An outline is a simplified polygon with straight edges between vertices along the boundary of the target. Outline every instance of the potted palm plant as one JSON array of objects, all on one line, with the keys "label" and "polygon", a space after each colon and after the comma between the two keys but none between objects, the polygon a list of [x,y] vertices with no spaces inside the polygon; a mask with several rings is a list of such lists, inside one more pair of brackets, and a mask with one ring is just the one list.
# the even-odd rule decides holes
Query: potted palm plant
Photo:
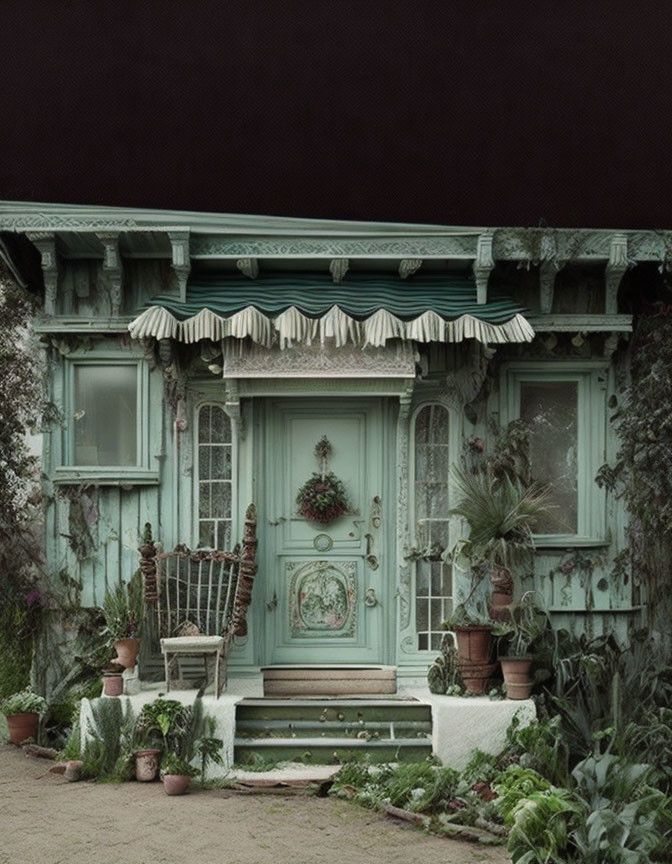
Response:
[{"label": "potted palm plant", "polygon": [[454,466],[453,475],[458,495],[457,502],[450,513],[464,518],[470,529],[468,538],[458,541],[452,552],[453,563],[459,569],[485,569],[489,576],[492,589],[490,600],[490,617],[494,620],[506,620],[513,595],[514,575],[533,570],[534,552],[533,530],[540,517],[549,513],[547,501],[549,490],[533,485],[526,488],[519,480],[514,480],[507,472],[497,475],[487,467],[474,473]]},{"label": "potted palm plant", "polygon": [[28,738],[36,739],[39,723],[39,718],[46,708],[46,702],[44,698],[33,692],[29,687],[21,691],[13,694],[4,699],[0,704],[0,708],[5,716],[11,741],[18,746]]},{"label": "potted palm plant", "polygon": [[530,650],[534,642],[543,634],[550,622],[547,614],[535,601],[535,591],[529,591],[522,595],[519,605],[509,610],[510,622],[498,628],[498,635],[508,637],[505,655],[499,658],[506,687],[507,699],[520,700],[529,698],[534,681],[532,674],[534,657]]},{"label": "potted palm plant", "polygon": [[113,662],[124,668],[132,668],[136,663],[139,650],[143,616],[143,593],[141,577],[138,571],[127,584],[123,582],[106,591],[101,609],[106,625],[103,633],[109,637],[113,642],[117,655]]}]

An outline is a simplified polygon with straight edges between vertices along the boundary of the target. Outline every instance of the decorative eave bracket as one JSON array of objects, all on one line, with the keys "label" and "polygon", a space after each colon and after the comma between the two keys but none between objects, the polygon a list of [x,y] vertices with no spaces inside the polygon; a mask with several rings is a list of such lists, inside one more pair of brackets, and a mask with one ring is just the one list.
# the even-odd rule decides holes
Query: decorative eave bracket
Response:
[{"label": "decorative eave bracket", "polygon": [[54,232],[29,232],[27,237],[39,251],[44,282],[45,292],[44,308],[45,314],[51,317],[55,316],[58,285],[58,259],[56,251],[56,240]]},{"label": "decorative eave bracket", "polygon": [[186,302],[186,289],[191,267],[190,250],[190,235],[189,231],[180,231],[178,232],[167,232],[171,245],[172,268],[176,276],[177,280],[180,302]]},{"label": "decorative eave bracket", "polygon": [[349,258],[335,258],[330,261],[329,268],[334,283],[340,283],[344,278],[349,268]]},{"label": "decorative eave bracket", "polygon": [[256,279],[259,274],[259,266],[257,258],[248,257],[244,258],[240,258],[236,261],[236,265],[239,271],[249,279]]},{"label": "decorative eave bracket", "polygon": [[423,263],[423,259],[419,258],[411,258],[409,259],[402,259],[399,264],[398,272],[401,279],[405,279],[412,275],[419,270]]},{"label": "decorative eave bracket", "polygon": [[123,266],[119,246],[119,234],[115,232],[97,232],[96,236],[103,246],[103,270],[109,280],[112,317],[118,317],[120,313],[122,296]]},{"label": "decorative eave bracket", "polygon": [[493,250],[493,232],[486,232],[478,237],[476,254],[476,258],[473,265],[473,270],[476,282],[477,290],[477,304],[483,304],[487,303],[487,295],[488,281],[491,273],[494,267]]},{"label": "decorative eave bracket", "polygon": [[605,314],[618,314],[618,291],[624,274],[629,267],[628,256],[628,236],[622,233],[612,235],[610,244],[609,259],[605,268]]}]

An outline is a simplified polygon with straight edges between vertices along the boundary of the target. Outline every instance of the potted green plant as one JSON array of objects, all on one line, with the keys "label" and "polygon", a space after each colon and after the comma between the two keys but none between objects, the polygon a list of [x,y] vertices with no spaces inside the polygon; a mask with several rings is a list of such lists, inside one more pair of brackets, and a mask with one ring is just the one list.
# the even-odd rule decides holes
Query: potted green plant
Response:
[{"label": "potted green plant", "polygon": [[184,759],[174,752],[169,752],[164,754],[161,767],[161,775],[164,787],[164,790],[167,795],[180,795],[185,794],[190,784],[192,777],[196,776],[199,772]]},{"label": "potted green plant", "polygon": [[524,594],[517,606],[509,610],[510,622],[499,627],[497,635],[507,637],[506,653],[499,658],[506,687],[507,699],[520,700],[529,698],[534,681],[532,674],[534,656],[530,652],[531,646],[544,632],[549,624],[548,614],[535,602],[535,591],[529,591]]},{"label": "potted green plant", "polygon": [[143,616],[143,591],[140,573],[136,572],[128,583],[122,583],[106,591],[101,609],[106,625],[103,633],[109,637],[113,642],[117,655],[113,662],[125,668],[132,668],[136,663],[139,650]]},{"label": "potted green plant", "polygon": [[39,719],[46,707],[46,702],[44,698],[33,692],[29,687],[19,692],[13,694],[3,700],[0,707],[6,718],[11,741],[18,746],[28,738],[36,739],[39,723]]},{"label": "potted green plant", "polygon": [[534,559],[533,531],[539,519],[550,511],[547,502],[549,491],[533,484],[527,488],[518,480],[514,480],[505,472],[497,475],[487,466],[473,473],[457,467],[452,468],[458,499],[450,512],[465,519],[470,529],[468,538],[458,541],[453,550],[452,561],[459,570],[485,568],[491,581],[490,616],[493,620],[507,620],[507,608],[512,603],[514,575],[522,571],[532,572]]},{"label": "potted green plant", "polygon": [[443,628],[453,634],[457,649],[457,665],[467,691],[471,693],[484,693],[494,673],[497,664],[492,662],[493,638],[492,639],[493,623],[486,614],[474,607],[469,607],[464,603],[457,606],[450,618],[443,623]]},{"label": "potted green plant", "polygon": [[137,780],[144,782],[153,781],[158,773],[162,750],[166,753],[179,749],[181,742],[187,734],[192,716],[192,707],[171,699],[158,699],[151,703],[145,705],[141,711],[136,724],[136,737],[137,745],[134,751],[135,775]]}]

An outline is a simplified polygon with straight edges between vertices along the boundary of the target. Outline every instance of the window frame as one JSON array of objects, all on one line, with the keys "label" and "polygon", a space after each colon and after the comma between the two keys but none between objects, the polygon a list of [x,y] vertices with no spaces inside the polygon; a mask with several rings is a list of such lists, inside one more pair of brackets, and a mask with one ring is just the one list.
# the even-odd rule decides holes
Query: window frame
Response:
[{"label": "window frame", "polygon": [[236,545],[238,514],[238,442],[235,423],[225,408],[225,402],[212,398],[201,398],[194,403],[193,410],[192,462],[193,468],[193,502],[192,549],[209,547],[199,547],[200,537],[199,498],[201,480],[199,467],[200,425],[200,414],[202,407],[213,406],[221,409],[226,417],[230,425],[231,469],[231,493],[230,542],[231,550]]},{"label": "window frame", "polygon": [[[158,470],[152,470],[150,463],[149,371],[147,362],[142,357],[122,355],[116,350],[90,352],[85,356],[66,357],[64,368],[64,397],[65,421],[62,442],[62,454],[61,463],[55,470],[55,481],[63,483],[89,481],[102,485],[118,485],[155,484],[159,482]],[[83,367],[118,367],[122,365],[136,367],[136,461],[134,465],[75,465],[75,436],[74,432],[75,388],[76,369]]]},{"label": "window frame", "polygon": [[[416,493],[416,425],[418,416],[425,407],[437,406],[445,410],[448,416],[448,460],[449,468],[447,482],[449,507],[454,499],[454,483],[450,469],[455,462],[455,454],[460,453],[460,430],[459,419],[453,407],[446,404],[439,399],[429,397],[415,404],[409,419],[408,504],[408,519],[409,539],[412,546],[417,544]],[[408,652],[422,657],[435,656],[438,650],[431,648],[431,635],[438,631],[428,630],[428,649],[419,649],[418,644],[418,635],[416,615],[417,603],[417,561],[413,561],[411,577],[411,603],[410,618],[412,631],[414,635],[414,652]],[[448,529],[448,548],[450,549],[456,540],[455,531],[455,521],[453,517],[446,517]],[[451,599],[454,609],[455,591],[454,575],[451,571]],[[431,598],[431,574],[428,598]]]},{"label": "window frame", "polygon": [[604,545],[606,541],[606,493],[594,482],[599,469],[606,459],[606,425],[607,403],[606,399],[608,364],[603,360],[549,361],[542,364],[525,361],[505,363],[502,369],[500,414],[503,427],[520,416],[521,383],[577,382],[577,532],[560,534],[534,534],[535,547],[571,547]]}]

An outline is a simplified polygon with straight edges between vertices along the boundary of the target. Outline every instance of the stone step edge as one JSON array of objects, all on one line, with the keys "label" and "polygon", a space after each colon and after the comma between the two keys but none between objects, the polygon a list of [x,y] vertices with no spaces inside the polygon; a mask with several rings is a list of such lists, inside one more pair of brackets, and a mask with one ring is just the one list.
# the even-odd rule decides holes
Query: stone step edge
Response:
[{"label": "stone step edge", "polygon": [[[234,747],[247,748],[253,748],[312,747],[338,747],[345,749],[375,747],[373,748],[392,747],[432,747],[431,734],[424,738],[365,739],[329,738],[243,738],[235,737],[234,742]],[[347,748],[343,748],[344,743],[347,744]]]},{"label": "stone step edge", "polygon": [[404,706],[425,706],[431,709],[430,703],[423,702],[414,698],[384,699],[366,699],[366,693],[360,698],[336,697],[328,699],[317,697],[313,699],[301,699],[280,697],[244,698],[237,702],[237,708],[254,707],[267,707],[271,708],[284,707],[317,707],[335,709],[339,707],[360,707],[383,708],[392,707],[404,710]]}]

